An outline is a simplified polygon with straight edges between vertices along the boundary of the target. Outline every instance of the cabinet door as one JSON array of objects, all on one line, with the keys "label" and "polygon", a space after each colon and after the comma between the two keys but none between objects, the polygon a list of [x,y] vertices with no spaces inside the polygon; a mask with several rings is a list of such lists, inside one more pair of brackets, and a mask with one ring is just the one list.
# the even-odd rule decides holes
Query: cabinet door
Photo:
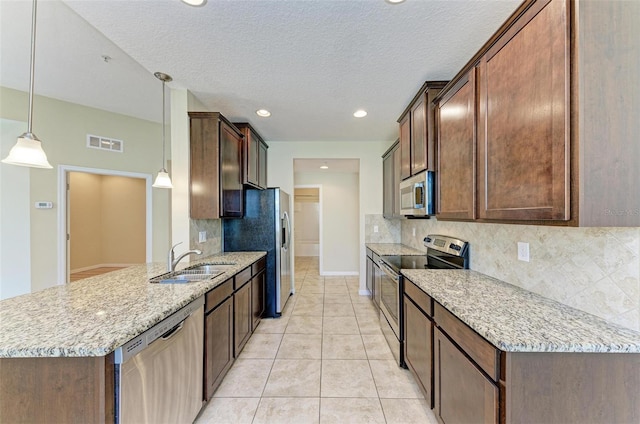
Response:
[{"label": "cabinet door", "polygon": [[479,72],[478,179],[479,218],[514,220],[565,220],[569,219],[569,70],[569,30],[565,0],[547,0],[536,2],[487,52],[480,61]]},{"label": "cabinet door", "polygon": [[264,299],[265,277],[266,275],[264,270],[257,275],[252,278],[251,282],[252,286],[251,291],[252,304],[251,302],[252,316],[252,331],[254,331],[258,325],[261,319],[262,315],[264,311]]},{"label": "cabinet door", "polygon": [[438,160],[436,177],[437,181],[437,216],[441,218],[462,219],[475,219],[476,168],[475,150],[476,146],[475,129],[476,107],[475,68],[464,77],[440,100],[436,109],[437,118],[437,144]]},{"label": "cabinet door", "polygon": [[432,346],[433,322],[406,296],[404,296],[404,318],[405,340],[404,348],[405,350],[405,362],[414,375],[425,396],[425,398],[430,407],[433,407],[432,388]]},{"label": "cabinet door", "polygon": [[418,101],[412,106],[411,111],[411,175],[414,175],[422,171],[427,169],[428,162],[427,135],[426,104],[425,100],[426,96],[422,95]]},{"label": "cabinet door", "polygon": [[411,137],[410,118],[411,114],[407,113],[399,123],[400,155],[400,171],[401,179],[405,179],[411,176]]},{"label": "cabinet door", "polygon": [[258,187],[265,189],[267,188],[267,163],[268,145],[261,141],[258,144]]},{"label": "cabinet door", "polygon": [[243,217],[243,196],[242,173],[242,137],[232,128],[225,122],[220,122],[220,202],[221,208],[220,213],[220,217]]},{"label": "cabinet door", "polygon": [[248,340],[251,334],[252,324],[251,293],[252,283],[248,282],[236,291],[233,298],[234,300],[234,356],[237,357]]},{"label": "cabinet door", "polygon": [[394,180],[393,157],[393,153],[390,151],[387,155],[383,157],[383,218],[392,218],[394,210],[393,206],[394,194],[393,186]]},{"label": "cabinet door", "polygon": [[371,258],[367,257],[366,272],[366,286],[368,291],[369,291],[371,299],[373,300],[373,295],[374,271],[373,266],[374,268],[374,264]]},{"label": "cabinet door", "polygon": [[205,320],[205,350],[204,355],[205,359],[204,370],[204,374],[205,400],[209,400],[213,395],[228,370],[231,366],[234,360],[233,329],[233,298],[231,296],[213,311],[206,315]]},{"label": "cabinet door", "polygon": [[373,291],[372,290],[372,295],[375,306],[379,308],[381,299],[381,290],[380,290],[383,272],[374,261],[373,268],[373,273],[374,275],[372,287]]},{"label": "cabinet door", "polygon": [[219,131],[219,120],[215,117],[190,117],[190,217],[194,219],[216,219],[220,218],[219,151],[218,135]]},{"label": "cabinet door", "polygon": [[436,328],[434,336],[434,411],[440,423],[498,423],[499,394],[497,386],[480,371],[440,330]]},{"label": "cabinet door", "polygon": [[397,217],[401,217],[400,208],[400,192],[399,185],[402,180],[401,175],[401,156],[399,144],[393,152],[393,167],[394,169],[393,174],[394,180],[393,185],[394,189],[393,212],[393,216]]},{"label": "cabinet door", "polygon": [[254,132],[250,129],[244,134],[248,134],[248,140],[244,140],[247,147],[246,151],[247,155],[245,161],[247,180],[246,182],[253,185],[258,185],[259,183],[258,169],[259,165],[259,141]]}]

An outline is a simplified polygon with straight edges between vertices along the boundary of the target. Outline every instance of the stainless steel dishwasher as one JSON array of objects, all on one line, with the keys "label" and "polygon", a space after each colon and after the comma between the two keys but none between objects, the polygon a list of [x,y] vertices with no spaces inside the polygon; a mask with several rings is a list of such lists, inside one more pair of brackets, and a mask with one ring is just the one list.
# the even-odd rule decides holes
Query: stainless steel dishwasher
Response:
[{"label": "stainless steel dishwasher", "polygon": [[192,423],[201,409],[203,402],[202,390],[203,382],[203,342],[204,324],[203,313],[204,297],[200,297],[121,347],[115,350],[116,410],[116,423],[126,424],[133,423]]}]

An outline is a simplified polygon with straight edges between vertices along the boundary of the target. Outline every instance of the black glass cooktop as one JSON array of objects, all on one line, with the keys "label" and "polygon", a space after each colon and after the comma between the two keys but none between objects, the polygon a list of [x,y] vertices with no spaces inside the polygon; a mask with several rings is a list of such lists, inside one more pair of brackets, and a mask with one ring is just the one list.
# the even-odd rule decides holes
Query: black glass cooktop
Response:
[{"label": "black glass cooktop", "polygon": [[428,259],[426,255],[410,256],[405,256],[396,255],[392,256],[381,256],[382,260],[390,266],[394,271],[399,272],[400,269],[424,269],[429,268],[428,263]]}]

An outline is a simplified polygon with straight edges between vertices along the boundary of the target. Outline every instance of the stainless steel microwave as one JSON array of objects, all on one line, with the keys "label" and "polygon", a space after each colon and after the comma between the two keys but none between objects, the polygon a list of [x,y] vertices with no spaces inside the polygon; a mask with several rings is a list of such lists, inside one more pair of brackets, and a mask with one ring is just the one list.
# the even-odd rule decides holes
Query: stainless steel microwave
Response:
[{"label": "stainless steel microwave", "polygon": [[433,215],[435,211],[434,206],[434,171],[424,171],[405,180],[400,183],[400,211],[401,215],[410,216],[426,216]]}]

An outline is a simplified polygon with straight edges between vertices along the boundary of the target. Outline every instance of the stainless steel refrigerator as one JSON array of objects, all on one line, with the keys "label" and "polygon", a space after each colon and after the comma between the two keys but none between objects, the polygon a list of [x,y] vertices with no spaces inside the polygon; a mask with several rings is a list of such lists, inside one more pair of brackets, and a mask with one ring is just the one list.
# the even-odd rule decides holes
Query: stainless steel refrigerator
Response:
[{"label": "stainless steel refrigerator", "polygon": [[267,251],[265,298],[265,317],[279,317],[292,291],[291,280],[292,273],[291,266],[291,228],[289,216],[289,195],[285,192],[278,188],[270,188],[263,190],[245,189],[245,218],[223,220],[223,248],[224,252],[243,251]]}]

